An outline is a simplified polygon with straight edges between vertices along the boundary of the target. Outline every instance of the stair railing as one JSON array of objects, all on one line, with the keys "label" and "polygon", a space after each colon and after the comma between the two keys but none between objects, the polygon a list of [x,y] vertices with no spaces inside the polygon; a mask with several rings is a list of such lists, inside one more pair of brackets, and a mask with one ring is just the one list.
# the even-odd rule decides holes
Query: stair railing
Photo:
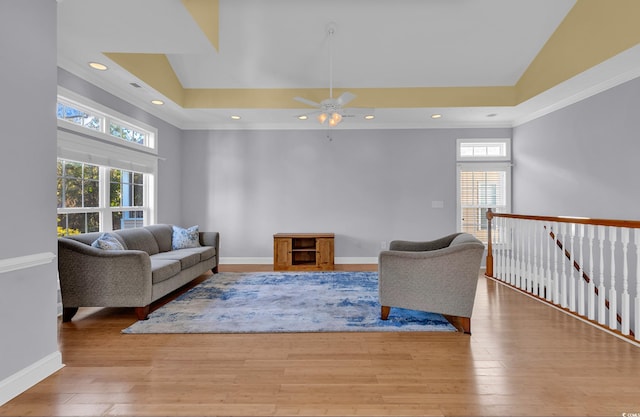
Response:
[{"label": "stair railing", "polygon": [[486,265],[486,275],[527,293],[545,302],[552,304],[593,323],[632,340],[640,341],[640,221],[538,216],[498,213],[488,210],[488,243]]}]

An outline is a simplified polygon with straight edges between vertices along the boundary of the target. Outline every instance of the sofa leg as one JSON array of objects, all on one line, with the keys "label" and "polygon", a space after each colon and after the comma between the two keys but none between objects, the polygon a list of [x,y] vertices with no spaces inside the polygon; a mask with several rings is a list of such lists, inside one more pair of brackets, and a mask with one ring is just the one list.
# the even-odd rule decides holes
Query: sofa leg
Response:
[{"label": "sofa leg", "polygon": [[65,322],[70,322],[75,314],[77,313],[78,309],[78,307],[63,307],[62,317],[62,321]]},{"label": "sofa leg", "polygon": [[136,315],[139,321],[140,320],[146,320],[148,319],[148,315],[150,311],[150,305],[146,305],[148,306],[140,307],[136,307],[135,310]]},{"label": "sofa leg", "polygon": [[381,319],[383,320],[387,320],[390,312],[390,307],[388,306],[381,306]]},{"label": "sofa leg", "polygon": [[219,272],[219,268],[217,264],[213,269],[212,267],[212,272],[213,274],[217,274]]}]

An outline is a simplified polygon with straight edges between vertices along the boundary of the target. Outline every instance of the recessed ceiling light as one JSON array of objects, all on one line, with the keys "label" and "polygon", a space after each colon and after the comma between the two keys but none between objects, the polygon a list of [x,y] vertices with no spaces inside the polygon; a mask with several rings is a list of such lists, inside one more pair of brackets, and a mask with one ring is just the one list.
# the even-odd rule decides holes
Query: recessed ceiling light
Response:
[{"label": "recessed ceiling light", "polygon": [[490,113],[489,115],[488,113],[486,117],[496,117],[497,115],[497,113]]},{"label": "recessed ceiling light", "polygon": [[89,65],[92,68],[97,70],[104,71],[108,69],[109,68],[105,65],[97,62],[89,62],[88,66]]},{"label": "recessed ceiling light", "polygon": [[308,118],[308,116],[306,115],[302,115],[298,116],[298,119],[301,120],[307,120]]},{"label": "recessed ceiling light", "polygon": [[162,105],[165,103],[161,100],[157,100],[158,99],[154,100],[151,100],[151,103],[155,105]]},{"label": "recessed ceiling light", "polygon": [[442,117],[442,115],[440,114],[432,114],[431,117],[433,119],[438,119]]},{"label": "recessed ceiling light", "polygon": [[366,115],[363,117],[367,120],[371,120],[375,118],[375,116],[373,115]]},{"label": "recessed ceiling light", "polygon": [[233,115],[232,114],[231,119],[236,120],[240,120],[241,118],[241,117],[237,115]]}]

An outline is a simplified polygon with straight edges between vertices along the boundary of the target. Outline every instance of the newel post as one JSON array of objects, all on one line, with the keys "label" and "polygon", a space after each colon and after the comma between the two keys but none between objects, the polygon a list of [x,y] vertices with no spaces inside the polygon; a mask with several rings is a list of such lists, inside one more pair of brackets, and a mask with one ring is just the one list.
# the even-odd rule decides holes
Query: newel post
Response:
[{"label": "newel post", "polygon": [[490,276],[488,277],[493,277],[493,266],[492,243],[492,225],[493,213],[490,207],[487,211],[486,215],[488,222],[487,221],[488,227],[487,226],[488,234],[488,243],[486,261],[486,268],[485,275]]}]

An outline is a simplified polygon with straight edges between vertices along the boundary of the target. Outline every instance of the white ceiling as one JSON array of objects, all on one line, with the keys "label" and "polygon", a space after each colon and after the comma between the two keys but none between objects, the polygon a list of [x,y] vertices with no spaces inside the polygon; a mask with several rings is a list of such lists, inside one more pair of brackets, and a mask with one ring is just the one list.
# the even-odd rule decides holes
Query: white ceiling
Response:
[{"label": "white ceiling", "polygon": [[[326,88],[329,97],[329,43],[326,27],[334,22],[336,30],[331,42],[333,53],[333,87],[342,88],[448,87],[513,86],[575,3],[575,0],[365,0],[219,0],[219,51],[215,49],[179,0],[58,0],[58,66],[182,128],[287,128],[314,129],[322,127],[314,120],[299,121],[295,116],[305,112],[291,97],[291,109],[183,109],[107,58],[102,52],[158,53],[166,54],[183,88]],[[516,107],[432,108],[375,108],[375,120],[367,121],[356,117],[345,119],[338,128],[437,127],[464,126],[512,126],[639,75],[640,50],[632,49]],[[106,63],[110,70],[98,73],[86,65],[90,60]],[[161,98],[167,103],[159,108],[148,103],[153,98]],[[230,120],[231,113],[241,115],[239,122]],[[437,120],[429,118],[434,112],[444,116]],[[132,82],[142,85],[142,90],[131,87]]]}]

